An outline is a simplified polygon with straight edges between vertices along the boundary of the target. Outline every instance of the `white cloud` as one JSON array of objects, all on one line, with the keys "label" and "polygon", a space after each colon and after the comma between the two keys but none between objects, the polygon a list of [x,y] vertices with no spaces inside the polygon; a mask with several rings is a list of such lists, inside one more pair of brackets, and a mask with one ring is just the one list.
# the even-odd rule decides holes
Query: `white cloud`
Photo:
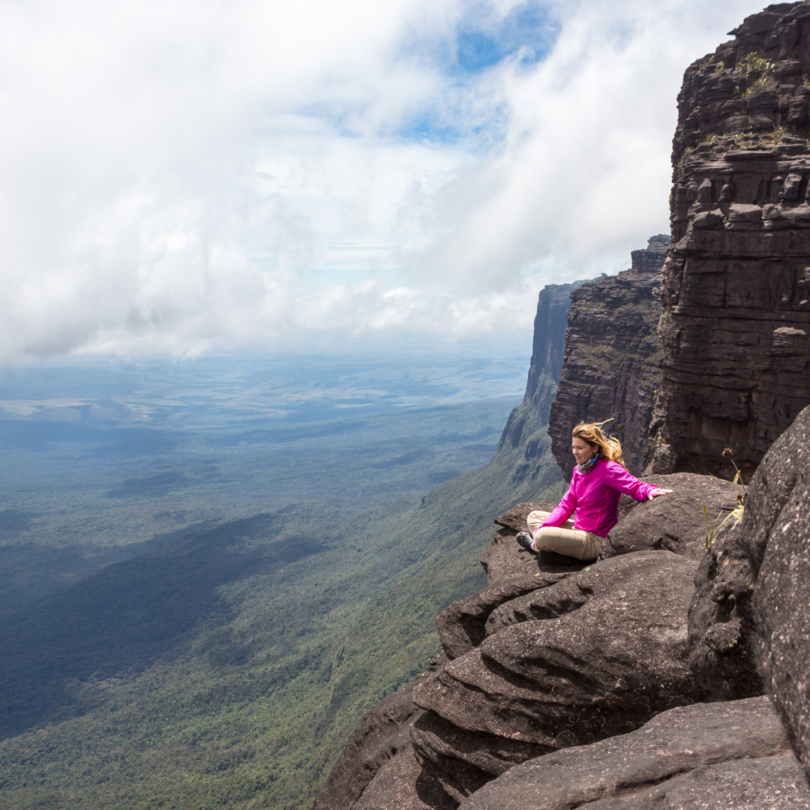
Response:
[{"label": "white cloud", "polygon": [[19,0],[0,5],[0,104],[5,114],[0,136],[0,363],[81,351],[189,353],[232,344],[291,342],[301,331],[327,331],[334,336],[397,331],[454,337],[494,329],[530,329],[539,285],[626,267],[629,251],[666,226],[675,99],[685,66],[723,41],[723,33],[760,7],[752,2],[557,0],[545,4],[560,33],[547,57],[534,65],[515,54],[484,72],[451,70],[456,30],[477,26],[495,36],[501,20],[520,6],[515,1],[466,3],[455,0],[351,0],[269,4],[251,0],[141,0],[134,2]]}]

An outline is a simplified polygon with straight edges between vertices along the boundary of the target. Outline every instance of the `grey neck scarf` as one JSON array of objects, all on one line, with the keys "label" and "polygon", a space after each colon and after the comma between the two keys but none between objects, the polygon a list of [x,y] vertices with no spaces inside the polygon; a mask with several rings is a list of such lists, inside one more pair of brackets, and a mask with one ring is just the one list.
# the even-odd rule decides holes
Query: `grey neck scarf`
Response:
[{"label": "grey neck scarf", "polygon": [[590,460],[583,464],[577,464],[577,469],[581,472],[579,473],[585,474],[592,470],[598,460],[598,456],[592,456]]}]

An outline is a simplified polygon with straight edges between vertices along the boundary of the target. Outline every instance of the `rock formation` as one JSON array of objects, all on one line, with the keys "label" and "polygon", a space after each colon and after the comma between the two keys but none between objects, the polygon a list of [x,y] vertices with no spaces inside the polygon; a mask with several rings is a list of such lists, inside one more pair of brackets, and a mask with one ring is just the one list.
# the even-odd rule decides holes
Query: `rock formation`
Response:
[{"label": "rock formation", "polygon": [[381,704],[364,719],[320,795],[315,808],[451,808],[519,763],[561,749],[632,731],[662,711],[702,699],[704,693],[688,663],[687,619],[696,568],[695,547],[705,547],[704,503],[719,514],[729,514],[743,488],[715,478],[682,474],[657,477],[654,482],[672,489],[672,519],[661,521],[660,501],[623,506],[614,555],[595,564],[567,561],[555,554],[531,555],[519,548],[514,539],[530,511],[544,504],[520,504],[497,518],[499,529],[481,561],[487,572],[486,588],[448,607],[436,621],[448,659]]},{"label": "rock formation", "polygon": [[519,765],[463,801],[459,810],[638,810],[650,808],[703,808],[710,810],[745,807],[760,810],[805,810],[810,807],[810,795],[800,766],[791,752],[787,737],[770,701],[764,697],[719,704],[701,704],[674,709],[660,715],[637,731],[585,746],[566,749]]},{"label": "rock formation", "polygon": [[679,120],[674,140],[671,209],[672,248],[664,269],[662,332],[664,347],[663,378],[656,416],[670,456],[657,459],[655,471],[690,470],[726,475],[732,470],[721,454],[729,447],[743,472],[752,473],[772,443],[810,400],[810,143],[810,2],[774,5],[748,19],[734,32],[735,38],[688,68],[678,100]]},{"label": "rock formation", "polygon": [[563,362],[566,330],[566,317],[571,303],[570,294],[584,282],[577,281],[569,284],[547,286],[540,292],[534,326],[533,352],[528,376],[526,392],[522,404],[511,412],[499,443],[499,451],[517,450],[522,457],[517,463],[512,476],[515,483],[537,477],[546,468],[541,457],[540,447],[545,443],[550,403],[554,397]]},{"label": "rock formation", "polygon": [[571,294],[582,285],[585,281],[577,281],[569,284],[557,285],[547,285],[539,294],[537,311],[534,323],[533,350],[528,377],[524,403],[535,408],[542,422],[548,422],[548,414],[553,392],[542,386],[541,381],[544,376],[558,383],[562,372],[565,349],[567,315],[571,305]]},{"label": "rock formation", "polygon": [[751,606],[755,630],[753,642],[755,660],[768,690],[773,696],[794,748],[810,776],[810,518],[808,511],[810,492],[810,408],[806,408],[766,455],[751,485],[741,532],[743,546],[748,552],[752,574],[756,577]]},{"label": "rock formation", "polygon": [[[653,468],[651,482],[674,493],[647,503],[620,502],[620,518],[595,563],[571,563],[556,555],[529,555],[514,542],[534,504],[519,504],[496,519],[499,529],[481,559],[487,573],[487,587],[447,607],[437,620],[446,658],[367,715],[320,795],[315,808],[426,810],[650,810],[661,807],[810,809],[810,479],[810,399],[807,332],[810,327],[810,67],[810,2],[776,5],[746,20],[729,43],[688,69],[680,99],[671,218],[674,242],[663,271],[663,376],[653,424],[657,432]],[[657,272],[666,249],[659,241],[633,255],[633,270],[584,284],[572,294],[563,366],[548,423],[560,464],[570,473],[569,430],[577,420],[614,418],[632,467],[639,471],[650,448],[648,422],[661,354],[655,337]],[[556,289],[541,304],[527,398],[511,417],[501,443],[519,447],[531,472],[531,442],[559,367],[559,320],[566,304]],[[752,478],[749,488],[695,471],[732,472],[725,448]]]},{"label": "rock formation", "polygon": [[774,443],[755,473],[746,498],[742,522],[733,517],[715,538],[696,575],[696,589],[689,615],[690,666],[710,698],[719,699],[755,694],[762,689],[762,681],[774,698],[795,751],[810,775],[810,606],[810,522],[807,507],[810,485],[810,407],[804,409],[789,429]]},{"label": "rock formation", "polygon": [[661,312],[660,303],[661,268],[666,256],[669,238],[664,235],[650,238],[648,248],[632,252],[632,268],[615,276],[605,276],[585,283],[571,294],[572,303],[568,315],[564,362],[556,395],[550,407],[549,428],[553,452],[566,480],[570,480],[574,464],[570,449],[572,427],[580,421],[599,421],[614,417],[608,429],[623,442],[625,460],[633,473],[640,474],[648,459],[649,451],[648,429],[652,415],[656,389],[659,385],[662,348],[657,329]]}]

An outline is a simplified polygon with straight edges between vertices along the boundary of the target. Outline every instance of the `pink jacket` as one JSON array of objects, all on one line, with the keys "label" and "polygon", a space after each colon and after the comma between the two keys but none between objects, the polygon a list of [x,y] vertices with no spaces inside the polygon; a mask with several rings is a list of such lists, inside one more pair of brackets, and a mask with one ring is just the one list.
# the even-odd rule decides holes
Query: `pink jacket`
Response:
[{"label": "pink jacket", "polygon": [[600,459],[590,471],[584,474],[575,468],[569,490],[541,526],[561,527],[576,510],[574,528],[592,533],[604,538],[618,521],[618,505],[621,493],[627,494],[638,501],[647,500],[656,487],[638,480],[616,462]]}]

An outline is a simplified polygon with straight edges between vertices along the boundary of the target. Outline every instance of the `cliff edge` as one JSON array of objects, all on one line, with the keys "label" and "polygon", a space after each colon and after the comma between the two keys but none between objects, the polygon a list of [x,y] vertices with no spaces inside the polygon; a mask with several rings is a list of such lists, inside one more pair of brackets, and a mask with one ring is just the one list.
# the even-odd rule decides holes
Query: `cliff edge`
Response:
[{"label": "cliff edge", "polygon": [[632,251],[632,268],[615,276],[606,276],[586,282],[572,293],[566,336],[564,361],[555,398],[551,404],[548,429],[554,455],[567,482],[571,478],[574,463],[571,453],[571,430],[579,421],[600,421],[612,418],[608,431],[622,441],[625,460],[631,472],[640,475],[650,458],[649,428],[656,394],[661,379],[662,345],[657,332],[660,315],[661,272],[670,242],[668,235],[650,237],[648,248]]}]

